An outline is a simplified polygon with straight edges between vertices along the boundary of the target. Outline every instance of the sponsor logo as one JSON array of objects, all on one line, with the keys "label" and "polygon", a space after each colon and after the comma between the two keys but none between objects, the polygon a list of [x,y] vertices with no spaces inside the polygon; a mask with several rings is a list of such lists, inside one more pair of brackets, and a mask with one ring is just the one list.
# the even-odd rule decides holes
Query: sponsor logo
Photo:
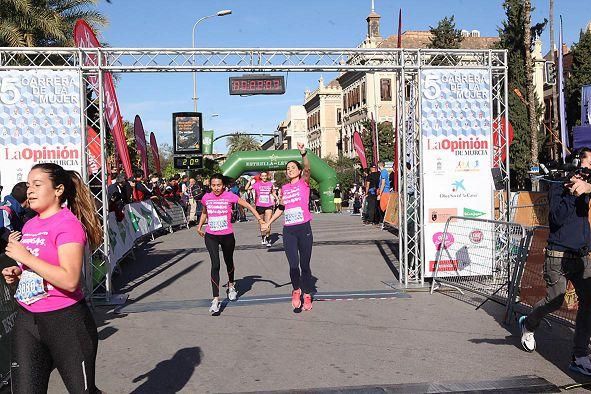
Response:
[{"label": "sponsor logo", "polygon": [[481,243],[484,237],[483,234],[483,232],[479,230],[473,230],[469,235],[470,242],[474,244],[478,244]]},{"label": "sponsor logo", "polygon": [[[458,260],[440,260],[439,263],[438,267],[438,271],[448,272],[451,271],[457,271],[458,269]],[[436,261],[430,261],[429,264],[429,269],[430,273],[435,271],[435,267]]]},{"label": "sponsor logo", "polygon": [[458,192],[461,190],[466,191],[466,189],[464,185],[464,179],[460,179],[462,180],[455,180],[452,184],[452,192]]},{"label": "sponsor logo", "polygon": [[486,213],[484,212],[479,211],[467,208],[464,208],[463,211],[463,216],[469,218],[477,218],[486,215]]},{"label": "sponsor logo", "polygon": [[434,141],[430,139],[427,140],[427,149],[432,150],[450,151],[457,156],[485,156],[489,154],[489,141],[471,137],[468,139],[464,139],[460,137],[452,140],[447,138],[440,141]]},{"label": "sponsor logo", "polygon": [[454,242],[454,238],[453,234],[449,233],[449,232],[445,234],[445,240],[443,232],[438,232],[433,235],[432,240],[437,249],[437,250],[441,250],[442,244],[444,249],[448,249]]},{"label": "sponsor logo", "polygon": [[483,161],[478,159],[474,160],[468,160],[460,159],[457,164],[455,171],[460,172],[466,172],[479,171],[481,167],[481,162]]},{"label": "sponsor logo", "polygon": [[[429,210],[429,223],[446,223],[450,216],[457,216],[458,213],[456,208],[434,208]],[[456,220],[450,220],[453,222]]]}]

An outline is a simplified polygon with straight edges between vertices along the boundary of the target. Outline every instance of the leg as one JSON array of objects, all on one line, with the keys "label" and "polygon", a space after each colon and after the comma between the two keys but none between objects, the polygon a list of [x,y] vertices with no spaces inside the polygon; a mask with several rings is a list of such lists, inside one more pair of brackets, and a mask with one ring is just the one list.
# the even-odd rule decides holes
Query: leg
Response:
[{"label": "leg", "polygon": [[301,275],[302,289],[304,293],[310,294],[313,289],[311,268],[310,267],[310,262],[312,253],[313,239],[312,229],[309,222],[301,225],[302,227],[298,234],[298,241],[299,261],[301,269]]},{"label": "leg", "polygon": [[235,239],[234,234],[229,234],[227,235],[221,236],[220,242],[225,263],[227,268],[228,278],[229,284],[234,285],[234,280],[235,273],[234,266],[233,255],[235,248]]},{"label": "leg", "polygon": [[585,272],[591,268],[586,266],[591,264],[589,257],[586,257],[580,260],[580,269],[576,273],[567,275],[573,284],[578,298],[578,309],[576,319],[576,324],[574,334],[574,344],[573,353],[575,357],[580,357],[587,356],[589,352],[588,347],[589,341],[591,337],[591,277],[584,278],[589,275]]},{"label": "leg", "polygon": [[[273,211],[271,210],[273,209],[266,209],[264,213],[264,218],[265,222],[269,222],[272,216]],[[269,226],[269,228],[266,233],[267,236],[270,236],[271,232],[271,226]]]},{"label": "leg", "polygon": [[95,367],[98,344],[98,337],[96,325],[88,306],[83,300],[82,302],[54,313],[40,320],[39,326],[44,343],[49,347],[55,364],[69,393],[95,393]]},{"label": "leg", "polygon": [[195,199],[191,197],[190,202],[190,210],[189,221],[195,221],[196,219],[197,203]]},{"label": "leg", "polygon": [[32,313],[20,310],[17,314],[14,327],[12,331],[11,350],[11,375],[12,393],[18,394],[41,393],[39,394],[47,393],[49,379],[53,367],[53,363],[49,349],[42,343],[39,335],[38,328],[34,321],[34,316]]},{"label": "leg", "polygon": [[284,248],[289,265],[290,269],[290,276],[293,289],[296,290],[300,289],[300,271],[299,267],[298,244],[298,240],[293,230],[288,227],[290,226],[284,226],[283,233],[283,240]]},{"label": "leg", "polygon": [[219,284],[220,280],[219,273],[220,267],[219,246],[219,242],[216,236],[206,233],[205,236],[205,244],[210,256],[211,264],[211,276],[213,298],[217,298],[219,295]]},{"label": "leg", "polygon": [[532,312],[526,318],[524,324],[526,329],[530,331],[535,331],[543,319],[546,315],[555,311],[560,308],[563,303],[566,290],[567,281],[562,270],[563,262],[567,264],[571,263],[573,259],[569,259],[557,257],[553,257],[546,255],[544,263],[544,279],[546,283],[547,293],[545,298],[536,303]]}]

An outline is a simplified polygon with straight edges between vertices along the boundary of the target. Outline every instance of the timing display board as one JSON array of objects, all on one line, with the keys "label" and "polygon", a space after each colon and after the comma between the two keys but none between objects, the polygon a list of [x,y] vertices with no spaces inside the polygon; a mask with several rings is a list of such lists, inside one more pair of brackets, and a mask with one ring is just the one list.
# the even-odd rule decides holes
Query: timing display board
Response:
[{"label": "timing display board", "polygon": [[229,95],[260,95],[285,94],[285,81],[283,76],[261,75],[246,75],[238,77],[229,77]]},{"label": "timing display board", "polygon": [[198,169],[203,168],[203,156],[174,156],[174,161],[173,165],[175,169]]}]

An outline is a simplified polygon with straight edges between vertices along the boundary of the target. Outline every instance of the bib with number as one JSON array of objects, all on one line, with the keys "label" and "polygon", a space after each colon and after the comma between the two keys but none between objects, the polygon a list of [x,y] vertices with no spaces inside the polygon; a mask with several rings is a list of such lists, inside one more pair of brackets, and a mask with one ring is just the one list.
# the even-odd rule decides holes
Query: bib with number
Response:
[{"label": "bib with number", "polygon": [[29,270],[24,270],[21,275],[18,287],[15,296],[18,301],[28,305],[30,305],[41,299],[46,298],[48,295],[47,291],[45,287],[43,278],[34,272]]},{"label": "bib with number", "polygon": [[219,216],[217,217],[209,217],[208,220],[208,224],[211,231],[216,232],[223,231],[227,229],[228,229],[228,221],[226,216]]},{"label": "bib with number", "polygon": [[296,207],[288,209],[284,210],[285,224],[294,224],[304,222],[304,215],[303,211],[301,207]]},{"label": "bib with number", "polygon": [[269,195],[260,195],[259,200],[260,203],[269,203],[270,201]]}]

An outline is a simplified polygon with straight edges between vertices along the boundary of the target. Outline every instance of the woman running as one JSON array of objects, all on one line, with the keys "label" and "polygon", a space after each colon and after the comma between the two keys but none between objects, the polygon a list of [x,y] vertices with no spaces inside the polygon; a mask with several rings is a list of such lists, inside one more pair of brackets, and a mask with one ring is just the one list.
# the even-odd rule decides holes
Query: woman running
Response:
[{"label": "woman running", "polygon": [[286,164],[286,172],[289,182],[281,187],[281,203],[268,223],[262,226],[264,230],[284,212],[283,244],[290,268],[290,276],[293,288],[292,295],[292,306],[296,309],[302,307],[301,295],[303,290],[303,309],[307,311],[312,310],[312,277],[310,265],[313,241],[313,236],[310,224],[312,217],[309,208],[310,188],[309,184],[310,178],[310,163],[306,156],[307,152],[303,144],[297,143],[302,157],[303,165],[296,161],[291,161]]},{"label": "woman running", "polygon": [[[233,256],[235,245],[235,240],[231,221],[232,207],[235,203],[250,210],[257,219],[260,225],[265,223],[254,208],[247,202],[235,194],[225,190],[224,178],[222,174],[213,174],[210,179],[211,192],[204,195],[202,199],[203,209],[197,229],[198,234],[205,238],[205,244],[211,258],[211,276],[213,299],[209,311],[213,314],[218,313],[220,308],[219,296],[220,266],[219,247],[221,247],[228,274],[228,298],[232,301],[236,300],[237,294],[234,279],[234,267]],[[201,229],[207,219],[207,224],[205,232]]]},{"label": "woman running", "polygon": [[[257,182],[255,178],[247,184],[246,189],[247,191],[253,189],[255,193],[255,201],[256,211],[263,217],[265,222],[269,221],[273,212],[274,200],[278,199],[273,190],[273,183],[268,180],[268,172],[260,172],[260,181]],[[270,225],[266,231],[261,231],[262,243],[268,247],[272,246],[270,239],[271,228]]]},{"label": "woman running", "polygon": [[18,262],[18,266],[3,269],[2,274],[8,284],[19,283],[15,296],[20,307],[16,318],[12,341],[11,364],[12,393],[46,393],[50,375],[55,366],[58,370],[69,393],[95,393],[95,363],[98,342],[97,329],[92,315],[85,301],[81,287],[81,274],[87,240],[92,248],[102,242],[102,228],[97,218],[95,206],[90,191],[76,172],[68,171],[53,163],[36,164],[29,173],[27,194],[30,207],[38,214],[24,225],[20,242],[16,233],[11,234],[5,254]]}]

